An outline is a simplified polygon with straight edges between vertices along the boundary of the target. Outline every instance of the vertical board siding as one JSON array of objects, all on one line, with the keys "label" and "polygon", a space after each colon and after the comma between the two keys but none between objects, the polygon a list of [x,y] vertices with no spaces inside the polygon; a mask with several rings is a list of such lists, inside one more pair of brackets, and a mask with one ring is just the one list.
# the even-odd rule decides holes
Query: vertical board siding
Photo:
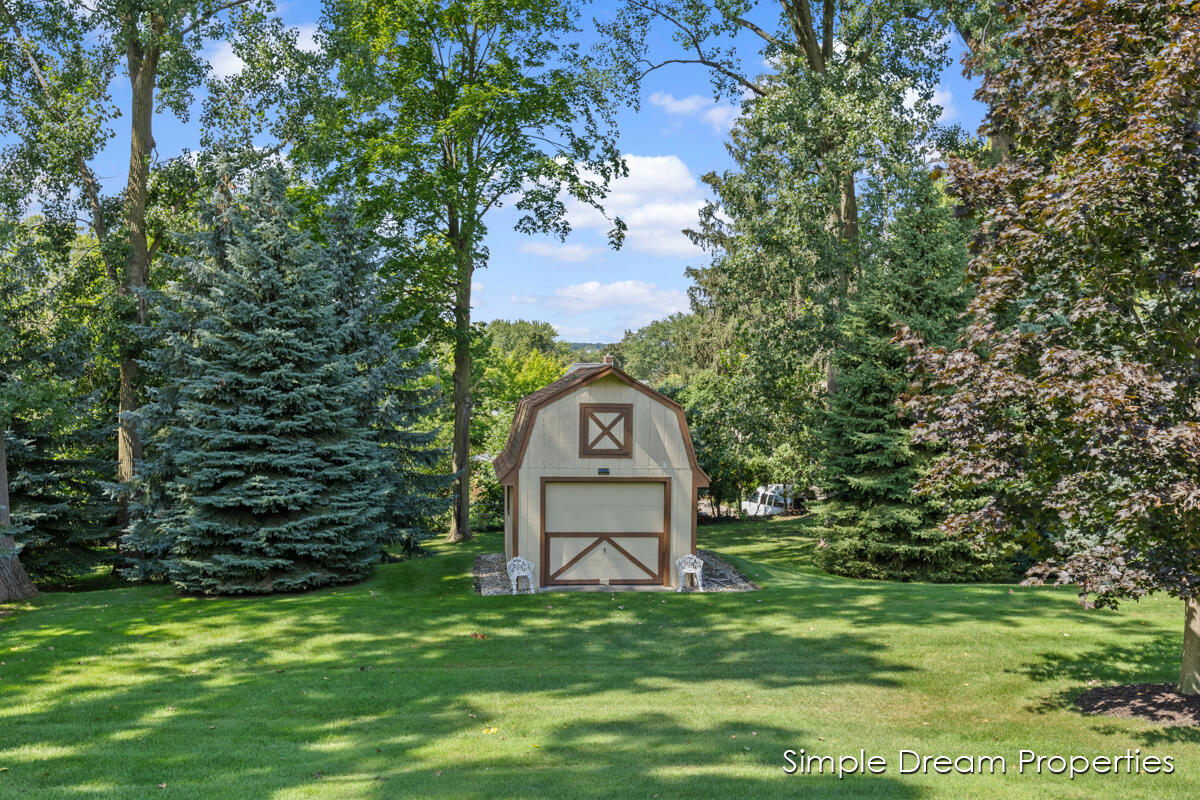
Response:
[{"label": "vertical board siding", "polygon": [[[517,474],[513,516],[518,554],[535,561],[541,561],[541,478],[546,477],[598,477],[598,467],[608,467],[610,477],[670,478],[670,521],[667,569],[670,586],[676,583],[674,560],[692,550],[692,534],[695,511],[692,501],[694,494],[693,477],[683,436],[675,410],[615,378],[607,377],[594,381],[537,409],[527,448]],[[579,458],[579,407],[580,403],[628,403],[633,405],[633,444],[631,457]],[[534,582],[540,585],[542,566],[536,565]]]}]

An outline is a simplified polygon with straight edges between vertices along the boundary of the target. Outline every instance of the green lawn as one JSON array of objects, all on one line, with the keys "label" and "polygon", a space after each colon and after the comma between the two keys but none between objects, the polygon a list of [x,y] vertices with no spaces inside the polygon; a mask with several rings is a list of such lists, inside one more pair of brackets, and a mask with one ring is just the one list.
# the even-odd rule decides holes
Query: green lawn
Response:
[{"label": "green lawn", "polygon": [[[743,594],[589,593],[483,598],[470,592],[473,555],[501,548],[496,534],[462,547],[436,546],[437,557],[382,567],[364,584],[302,595],[252,599],[184,599],[162,586],[46,594],[0,617],[0,798],[156,797],[237,798],[757,798],[761,797],[1016,798],[1180,798],[1200,796],[1200,730],[1160,728],[1136,721],[1081,716],[1067,702],[1091,682],[1160,682],[1175,680],[1183,610],[1177,601],[1155,599],[1115,612],[1081,610],[1069,590],[1024,590],[1015,587],[880,584],[831,578],[810,565],[813,542],[800,521],[701,526],[699,542],[736,562],[764,591]],[[1018,749],[1043,754],[1119,755],[1138,748],[1175,759],[1175,774],[1065,777],[1014,773]],[[826,754],[869,753],[888,758],[888,773],[848,778],[785,776],[783,750]],[[932,755],[1004,755],[1011,766],[1007,775],[898,775],[896,759],[901,747]]]}]

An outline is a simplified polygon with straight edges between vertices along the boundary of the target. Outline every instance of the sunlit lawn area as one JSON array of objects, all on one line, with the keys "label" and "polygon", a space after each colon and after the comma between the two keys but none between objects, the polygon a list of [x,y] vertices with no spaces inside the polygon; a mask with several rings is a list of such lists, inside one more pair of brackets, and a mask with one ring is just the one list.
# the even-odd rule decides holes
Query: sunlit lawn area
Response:
[{"label": "sunlit lawn area", "polygon": [[[0,615],[0,797],[423,798],[881,797],[896,798],[1186,798],[1200,794],[1200,731],[1079,715],[1066,701],[1090,682],[1166,682],[1177,677],[1182,612],[1177,601],[1155,599],[1115,612],[1083,611],[1071,592],[998,586],[887,585],[831,578],[810,565],[814,540],[801,520],[700,527],[700,545],[724,553],[764,589],[744,594],[584,593],[482,598],[471,591],[473,556],[501,548],[497,534],[457,548],[437,545],[435,558],[384,566],[365,584],[302,595],[252,599],[183,599],[164,586],[46,594]],[[1119,755],[1136,748],[1175,758],[1175,774],[1066,777],[1015,773],[1018,749],[1045,754]],[[887,774],[845,778],[785,776],[783,750],[839,755],[865,751],[888,759]],[[902,747],[931,755],[1003,755],[1010,761],[1007,775],[898,775],[897,753]]]}]

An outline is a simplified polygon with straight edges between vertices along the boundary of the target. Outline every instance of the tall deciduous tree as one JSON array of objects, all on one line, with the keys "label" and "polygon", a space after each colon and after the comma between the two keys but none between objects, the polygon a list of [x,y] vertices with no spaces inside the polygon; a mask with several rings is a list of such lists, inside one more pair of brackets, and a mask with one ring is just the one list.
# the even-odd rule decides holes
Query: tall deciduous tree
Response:
[{"label": "tall deciduous tree", "polygon": [[[746,108],[756,119],[734,134],[731,150],[754,188],[753,213],[761,217],[761,230],[777,229],[775,236],[760,233],[759,250],[782,247],[804,226],[817,225],[806,238],[825,239],[817,266],[821,282],[843,289],[853,281],[859,257],[861,179],[864,172],[873,172],[899,143],[908,144],[910,126],[931,114],[930,101],[937,73],[945,63],[944,18],[936,4],[873,0],[837,1],[785,0],[779,3],[717,2],[710,0],[628,0],[613,22],[600,26],[611,42],[615,60],[626,72],[626,85],[636,88],[647,74],[673,64],[695,64],[709,69],[717,96],[747,98]],[[766,75],[750,70],[739,56],[738,46],[748,37],[757,44],[756,53],[771,71]],[[647,53],[645,43],[654,29],[669,32],[679,51],[671,53]],[[897,114],[906,97],[914,99],[918,114]],[[808,186],[803,207],[788,199],[803,184]],[[756,159],[775,171],[758,173],[748,160]],[[740,287],[779,295],[778,286]],[[799,221],[781,225],[783,217],[799,214]],[[732,173],[713,183],[734,182]],[[700,288],[719,290],[716,281],[706,286]]]},{"label": "tall deciduous tree", "polygon": [[1027,581],[1075,584],[1086,603],[1107,606],[1161,590],[1186,603],[1180,691],[1200,695],[1200,254],[1200,219],[1197,215],[1200,162],[1200,9],[1194,1],[1097,3],[1080,0],[1025,0],[1012,5],[1012,61],[987,72],[982,94],[991,109],[990,128],[1004,131],[1012,143],[1000,164],[980,170],[965,162],[954,163],[954,192],[983,216],[972,273],[980,287],[958,350],[920,350],[925,389],[911,403],[926,418],[922,435],[948,444],[948,453],[928,479],[929,489],[983,488],[993,496],[985,507],[949,518],[949,529],[1026,541],[1044,557]]},{"label": "tall deciduous tree", "polygon": [[525,358],[534,352],[557,358],[566,358],[571,350],[567,344],[559,339],[557,331],[551,323],[539,321],[497,319],[488,323],[486,327],[487,336],[490,341],[490,347],[504,356],[514,356],[519,359]]},{"label": "tall deciduous tree", "polygon": [[[322,24],[322,39],[335,64],[339,90],[316,120],[314,135],[292,157],[327,167],[331,185],[352,187],[362,199],[363,218],[391,232],[392,269],[408,273],[410,311],[426,311],[426,325],[445,320],[454,349],[454,429],[452,467],[457,476],[450,540],[469,539],[469,453],[471,397],[471,288],[473,272],[486,264],[486,219],[500,204],[513,203],[523,214],[515,227],[523,232],[569,233],[564,196],[599,208],[609,181],[624,173],[612,128],[609,88],[570,38],[577,30],[578,6],[570,0],[330,0]],[[618,244],[624,227],[617,222],[611,233]]]},{"label": "tall deciduous tree", "polygon": [[[811,420],[810,382],[814,367],[824,367],[827,388],[836,389],[833,355],[839,347],[838,321],[878,230],[890,214],[895,172],[909,169],[915,155],[923,154],[937,111],[931,100],[938,74],[946,62],[945,17],[934,4],[871,0],[849,2],[790,0],[776,4],[701,0],[628,0],[614,21],[603,28],[631,87],[649,73],[680,62],[708,68],[717,94],[742,99],[742,116],[734,127],[728,147],[736,168],[704,177],[717,199],[703,209],[693,239],[712,253],[710,264],[690,270],[696,303],[730,324],[737,349],[748,356],[746,371],[759,381],[757,395],[768,399],[783,427],[774,432],[774,438],[798,440]],[[644,43],[654,30],[670,32],[676,51],[647,54]],[[742,62],[752,47],[757,59]]]},{"label": "tall deciduous tree", "polygon": [[635,331],[627,330],[622,339],[614,348],[624,370],[635,378],[657,384],[671,378],[686,380],[691,376],[717,365],[717,356],[728,343],[728,324],[722,324],[711,312],[701,311],[688,313],[678,312],[663,319],[654,321]]},{"label": "tall deciduous tree", "polygon": [[[285,32],[271,16],[273,0],[157,0],[135,3],[124,0],[99,0],[91,4],[65,1],[0,0],[0,132],[12,140],[0,163],[6,184],[0,196],[10,207],[22,208],[36,186],[44,214],[71,219],[80,212],[97,242],[112,292],[125,298],[127,323],[143,326],[148,320],[144,289],[151,284],[151,268],[169,233],[151,207],[151,177],[156,151],[154,125],[157,114],[165,111],[187,121],[194,92],[210,72],[203,53],[206,41],[231,41],[236,49],[251,41],[258,51],[269,49],[267,41],[294,44],[295,34]],[[131,419],[139,404],[138,344],[132,335],[126,337],[119,366],[118,479],[130,479],[143,446]],[[114,133],[114,123],[120,118],[127,126],[129,160],[123,190],[115,196],[106,194],[94,163]]]}]

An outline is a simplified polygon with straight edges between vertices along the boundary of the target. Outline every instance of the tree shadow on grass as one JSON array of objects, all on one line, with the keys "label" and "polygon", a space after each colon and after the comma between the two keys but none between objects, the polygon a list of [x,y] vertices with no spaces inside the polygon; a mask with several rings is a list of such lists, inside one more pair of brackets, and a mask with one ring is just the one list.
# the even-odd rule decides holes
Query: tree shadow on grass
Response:
[{"label": "tree shadow on grass", "polygon": [[1083,652],[1046,651],[1038,654],[1037,660],[1022,667],[1018,672],[1036,682],[1072,681],[1069,686],[1042,697],[1026,708],[1035,713],[1042,714],[1058,711],[1069,711],[1093,722],[1093,729],[1102,734],[1130,737],[1148,746],[1175,743],[1200,743],[1200,728],[1159,726],[1139,729],[1133,726],[1145,726],[1145,720],[1117,722],[1109,717],[1086,714],[1075,705],[1075,698],[1096,687],[1151,683],[1173,683],[1178,679],[1181,641],[1178,634],[1162,633],[1140,637],[1136,643],[1125,645],[1108,645]]},{"label": "tree shadow on grass", "polygon": [[[886,637],[948,624],[1016,625],[1031,613],[1077,608],[1067,592],[1008,593],[1008,587],[875,584],[789,570],[786,560],[740,562],[765,591],[745,594],[561,594],[483,597],[472,594],[470,568],[475,554],[499,543],[488,537],[450,557],[387,565],[365,584],[296,595],[237,599],[180,598],[162,586],[36,600],[29,610],[0,622],[0,659],[26,659],[0,668],[0,748],[10,769],[3,779],[32,797],[94,797],[97,785],[111,787],[111,796],[142,797],[163,782],[199,796],[266,797],[315,783],[326,796],[617,797],[646,794],[728,797],[789,796],[817,784],[823,797],[918,797],[920,790],[879,776],[843,781],[782,776],[782,749],[804,745],[803,706],[790,718],[737,705],[742,691],[789,699],[814,689],[891,689],[915,669],[893,657]],[[758,737],[743,745],[744,720],[758,716]],[[1112,621],[1086,616],[1079,624],[1112,626]]]},{"label": "tree shadow on grass", "polygon": [[786,603],[798,617],[833,618],[876,631],[883,628],[936,626],[967,622],[990,626],[1017,627],[1026,623],[1032,615],[1054,613],[1087,627],[1134,632],[1136,623],[1104,610],[1086,610],[1079,605],[1077,593],[1068,587],[1029,589],[1012,584],[946,584],[861,580],[833,576],[815,566],[814,555],[819,528],[814,515],[806,517],[729,524],[704,528],[700,545],[715,552],[766,591],[751,595],[727,593],[730,602],[742,604],[760,600],[778,610]]},{"label": "tree shadow on grass", "polygon": [[[438,795],[469,800],[540,797],[602,798],[657,797],[725,798],[809,795],[817,792],[821,798],[860,798],[866,796],[902,799],[922,797],[921,788],[880,775],[849,775],[840,781],[835,773],[809,776],[784,774],[784,750],[813,749],[813,734],[767,726],[755,727],[731,719],[710,725],[688,722],[688,714],[615,714],[613,720],[569,722],[543,739],[541,745],[515,757],[485,760],[461,769],[393,775],[385,782],[383,796],[417,796],[428,784],[439,787]],[[652,754],[652,764],[646,763],[646,754]],[[548,786],[547,774],[556,776]]]},{"label": "tree shadow on grass", "polygon": [[[288,597],[207,600],[175,597],[162,587],[44,599],[0,629],[7,665],[0,668],[0,715],[8,783],[25,795],[61,798],[92,796],[105,786],[110,796],[142,797],[160,784],[209,796],[264,798],[318,781],[329,796],[625,797],[632,786],[651,794],[727,797],[790,794],[795,783],[781,783],[782,749],[795,746],[801,730],[765,727],[744,746],[731,738],[748,734],[735,706],[712,711],[707,722],[691,722],[697,707],[735,686],[748,692],[823,686],[892,687],[910,668],[889,658],[887,645],[860,633],[808,633],[795,623],[796,606],[784,598],[754,605],[755,621],[746,607],[716,596],[600,595],[476,598],[461,564],[437,560],[385,568],[366,584]],[[900,798],[917,796],[914,789],[871,775],[871,790]],[[857,797],[853,783],[821,780],[832,796]],[[461,760],[444,751],[448,741],[463,749]],[[498,734],[483,733],[488,722],[504,725]]]}]

